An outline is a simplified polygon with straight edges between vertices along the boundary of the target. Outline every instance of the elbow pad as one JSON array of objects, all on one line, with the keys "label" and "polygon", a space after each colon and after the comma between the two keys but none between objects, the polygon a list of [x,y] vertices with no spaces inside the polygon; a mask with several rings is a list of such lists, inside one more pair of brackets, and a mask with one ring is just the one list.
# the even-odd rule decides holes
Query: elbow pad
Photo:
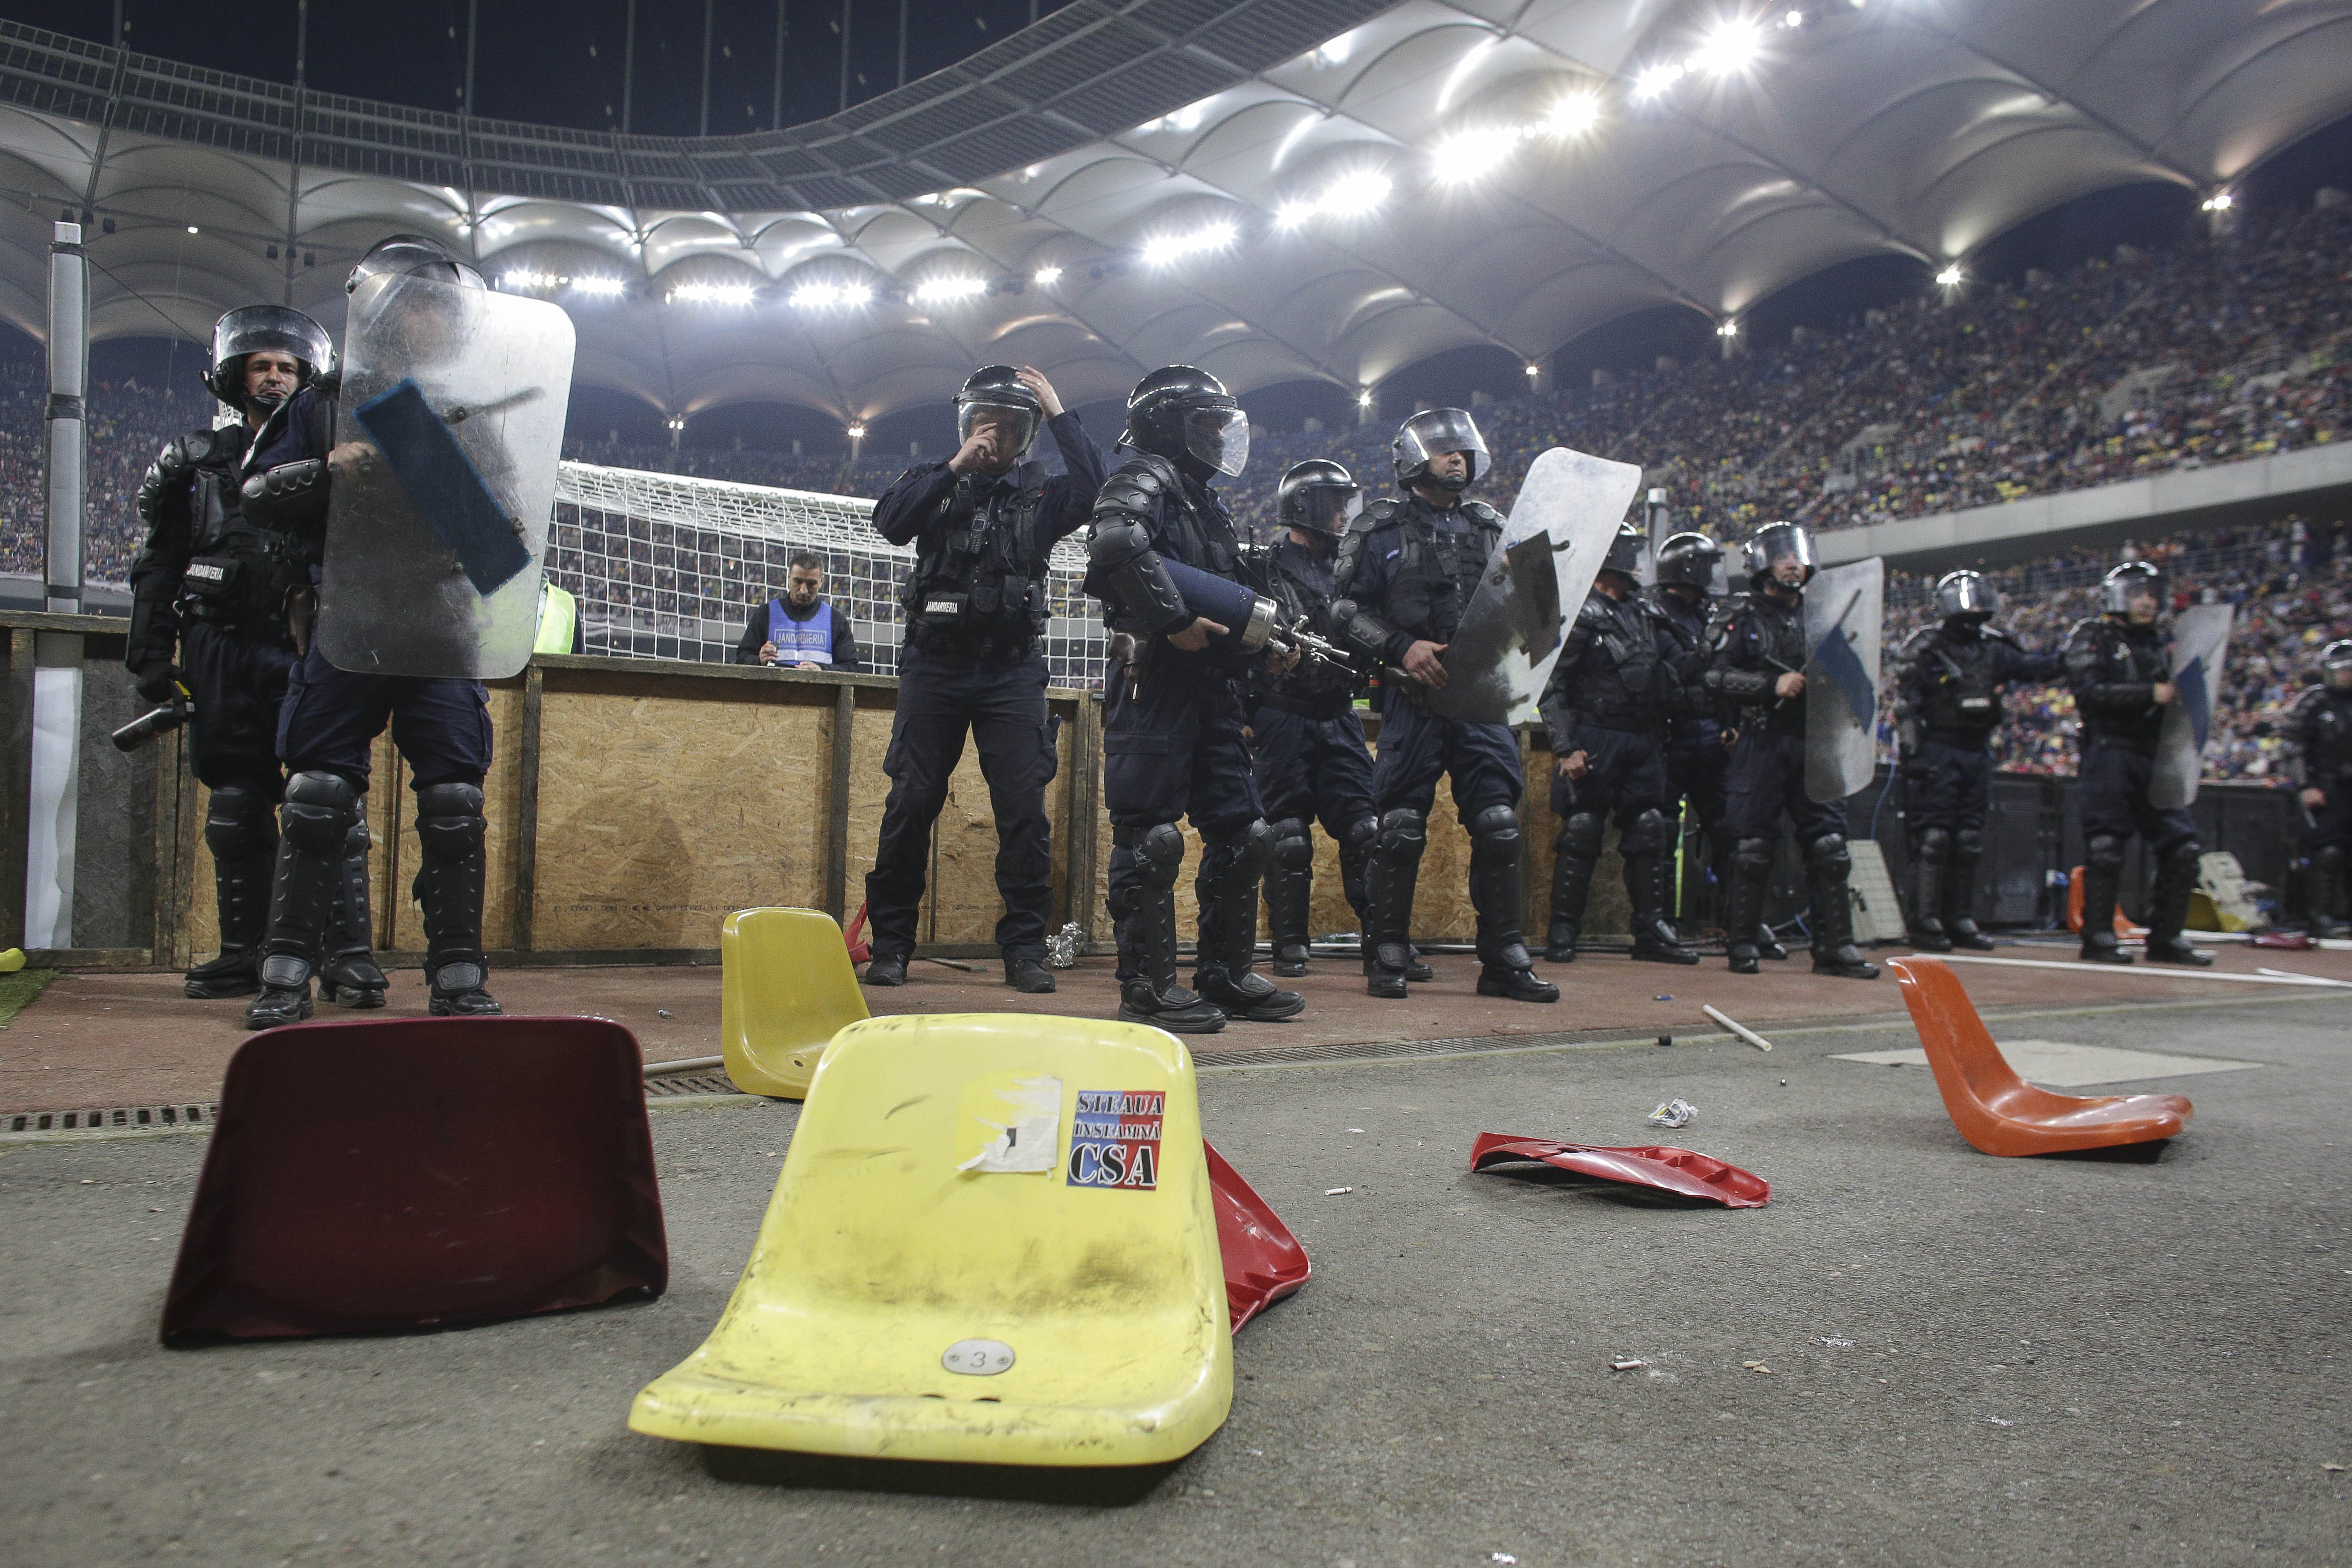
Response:
[{"label": "elbow pad", "polygon": [[1394,630],[1349,598],[1334,601],[1330,611],[1331,623],[1344,640],[1372,659],[1385,661],[1389,643],[1394,634]]},{"label": "elbow pad", "polygon": [[1152,636],[1180,628],[1193,619],[1162,559],[1152,548],[1147,529],[1131,516],[1114,512],[1097,515],[1089,547],[1091,576],[1117,603],[1123,615],[1142,635]]},{"label": "elbow pad", "polygon": [[310,531],[325,519],[330,489],[327,465],[323,459],[309,459],[277,466],[247,477],[241,491],[245,518],[257,527],[290,533]]}]

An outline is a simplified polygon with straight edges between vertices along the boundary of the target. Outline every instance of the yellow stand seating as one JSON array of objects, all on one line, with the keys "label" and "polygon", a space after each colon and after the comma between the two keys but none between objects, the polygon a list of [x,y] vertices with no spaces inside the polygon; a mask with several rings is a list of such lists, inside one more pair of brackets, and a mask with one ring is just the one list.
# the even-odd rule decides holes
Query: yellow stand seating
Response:
[{"label": "yellow stand seating", "polygon": [[838,1030],[870,1017],[838,924],[819,911],[772,906],[734,912],[722,922],[722,1057],[728,1078],[742,1092],[788,1099],[804,1099],[821,1054]]},{"label": "yellow stand seating", "polygon": [[639,1433],[683,1441],[827,1455],[1029,1466],[1112,1467],[1170,1463],[1199,1447],[1226,1418],[1233,1385],[1229,1308],[1190,1055],[1174,1037],[1150,1027],[1099,1020],[995,1013],[876,1018],[844,1029],[824,1055],[750,1260],[726,1311],[701,1348],[638,1394],[628,1422]]}]

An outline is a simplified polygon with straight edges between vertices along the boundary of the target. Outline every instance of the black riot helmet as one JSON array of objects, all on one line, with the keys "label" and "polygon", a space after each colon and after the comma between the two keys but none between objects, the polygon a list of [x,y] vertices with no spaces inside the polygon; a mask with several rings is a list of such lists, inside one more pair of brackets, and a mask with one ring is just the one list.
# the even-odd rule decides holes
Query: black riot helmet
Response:
[{"label": "black riot helmet", "polygon": [[1442,487],[1455,494],[1470,486],[1489,467],[1489,451],[1470,413],[1458,408],[1437,408],[1417,412],[1402,425],[1393,444],[1393,467],[1398,482],[1408,486],[1428,474],[1430,458],[1446,452],[1462,452],[1467,456],[1465,476],[1459,481],[1441,481]]},{"label": "black riot helmet", "polygon": [[2352,639],[2338,639],[2329,643],[2321,650],[2319,660],[2324,680],[2329,685],[2340,689],[2352,685]]},{"label": "black riot helmet", "polygon": [[1345,466],[1330,459],[1311,459],[1291,466],[1277,484],[1276,517],[1282,526],[1335,537],[1344,533],[1360,507],[1361,489]]},{"label": "black riot helmet", "polygon": [[1647,538],[1643,529],[1632,524],[1621,522],[1598,570],[1618,573],[1638,583],[1643,559],[1647,549]]},{"label": "black riot helmet", "polygon": [[486,289],[488,285],[478,269],[456,256],[437,241],[424,235],[404,234],[389,236],[374,245],[354,267],[346,281],[346,293],[351,293],[370,277],[386,274],[423,277],[471,288]]},{"label": "black riot helmet", "polygon": [[1127,426],[1120,443],[1169,460],[1198,480],[1213,474],[1237,476],[1246,465],[1249,447],[1248,417],[1215,376],[1192,366],[1174,365],[1153,371],[1138,383],[1129,400]]},{"label": "black riot helmet", "polygon": [[1777,569],[1783,560],[1796,561],[1803,570],[1798,584],[1783,585],[1800,587],[1811,580],[1819,567],[1810,533],[1801,526],[1786,520],[1765,524],[1746,542],[1744,565],[1751,588],[1760,589],[1769,581],[1777,581]]},{"label": "black riot helmet", "polygon": [[958,445],[970,440],[975,428],[985,423],[1009,426],[1015,432],[1012,449],[997,455],[1007,468],[1028,453],[1044,417],[1043,401],[1011,365],[992,365],[981,368],[966,380],[955,399]]},{"label": "black riot helmet", "polygon": [[1945,575],[1935,584],[1934,600],[1937,614],[1947,622],[1960,620],[1980,626],[2001,610],[2002,599],[1997,587],[1981,573],[1972,570],[1959,570]]},{"label": "black riot helmet", "polygon": [[2154,599],[2159,617],[2169,606],[2165,574],[2155,565],[2141,560],[2130,560],[2115,567],[2103,578],[2100,587],[2101,612],[2111,616],[2127,616],[2133,601],[2143,596]]},{"label": "black riot helmet", "polygon": [[243,413],[247,408],[245,372],[247,355],[270,350],[292,355],[300,367],[300,381],[303,385],[333,368],[333,341],[319,323],[299,311],[279,305],[257,305],[234,309],[221,316],[215,325],[210,366],[203,374],[204,384],[216,399]]},{"label": "black riot helmet", "polygon": [[1721,548],[1703,533],[1685,530],[1667,537],[1656,553],[1656,580],[1661,584],[1691,586],[1705,594],[1712,592],[1723,556]]}]

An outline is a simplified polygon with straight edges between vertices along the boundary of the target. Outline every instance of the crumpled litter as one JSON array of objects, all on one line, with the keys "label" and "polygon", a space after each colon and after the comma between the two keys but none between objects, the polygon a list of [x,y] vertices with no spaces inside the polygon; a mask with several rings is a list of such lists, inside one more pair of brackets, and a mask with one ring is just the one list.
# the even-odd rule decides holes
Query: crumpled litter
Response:
[{"label": "crumpled litter", "polygon": [[1678,1096],[1658,1105],[1645,1119],[1649,1124],[1670,1129],[1676,1129],[1687,1125],[1696,1118],[1696,1107]]},{"label": "crumpled litter", "polygon": [[1067,923],[1059,932],[1048,936],[1045,940],[1046,963],[1051,968],[1070,969],[1076,967],[1084,936],[1077,922]]},{"label": "crumpled litter", "polygon": [[1633,1357],[1614,1359],[1609,1364],[1612,1371],[1624,1371],[1644,1367],[1650,1364],[1645,1359]]}]

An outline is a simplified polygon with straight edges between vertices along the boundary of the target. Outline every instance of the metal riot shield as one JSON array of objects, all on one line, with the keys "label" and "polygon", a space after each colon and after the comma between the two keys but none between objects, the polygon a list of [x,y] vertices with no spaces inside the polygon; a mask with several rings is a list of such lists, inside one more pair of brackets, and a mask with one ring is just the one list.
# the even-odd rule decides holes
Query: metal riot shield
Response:
[{"label": "metal riot shield", "polygon": [[1884,578],[1883,559],[1873,558],[1818,571],[1804,591],[1804,627],[1811,653],[1805,669],[1807,717],[1806,787],[1811,800],[1822,803],[1843,800],[1869,786],[1876,763],[1877,691],[1881,661]]},{"label": "metal riot shield", "polygon": [[541,559],[551,510],[575,343],[569,316],[555,305],[417,277],[384,274],[362,282],[351,297],[335,444],[366,444],[359,462],[339,466],[331,495],[317,641],[331,664],[356,673],[492,679],[517,674],[528,661],[535,636]]},{"label": "metal riot shield", "polygon": [[2172,620],[2174,684],[2179,691],[2177,700],[2164,710],[2149,785],[2149,802],[2160,810],[2186,807],[2197,799],[2204,747],[2210,737],[2214,703],[2221,692],[2226,650],[2233,622],[2233,608],[2227,604],[2192,606],[2174,613]]},{"label": "metal riot shield", "polygon": [[1531,717],[1560,645],[1565,616],[1580,608],[1640,483],[1642,468],[1559,447],[1541,453],[1531,465],[1487,567],[1442,659],[1449,674],[1446,686],[1424,694],[1429,712],[1469,723],[1517,723]]}]

